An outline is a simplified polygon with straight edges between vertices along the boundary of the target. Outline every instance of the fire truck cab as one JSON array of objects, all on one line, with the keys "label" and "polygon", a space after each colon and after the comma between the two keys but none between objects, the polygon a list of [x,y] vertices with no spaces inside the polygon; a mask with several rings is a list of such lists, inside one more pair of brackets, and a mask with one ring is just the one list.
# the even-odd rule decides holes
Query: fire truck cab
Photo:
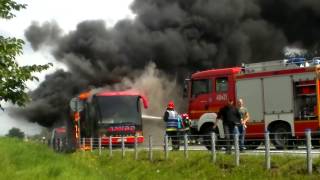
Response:
[{"label": "fire truck cab", "polygon": [[[305,129],[310,129],[313,136],[319,136],[319,129],[320,125],[319,116],[319,85],[319,78],[320,66],[316,65],[312,66],[307,66],[308,62],[298,64],[282,60],[248,64],[238,67],[219,69],[214,69],[198,72],[193,74],[188,82],[188,111],[191,121],[192,132],[198,134],[207,134],[212,132],[216,132],[220,138],[224,138],[224,134],[221,121],[216,121],[217,113],[231,98],[235,103],[238,98],[242,98],[250,113],[250,121],[247,125],[246,142],[252,148],[258,147],[264,138],[264,133],[267,129],[271,134],[271,139],[276,148],[281,149],[286,148],[292,142],[288,139],[298,139],[304,137]],[[217,129],[213,129],[213,125],[217,122]]]}]

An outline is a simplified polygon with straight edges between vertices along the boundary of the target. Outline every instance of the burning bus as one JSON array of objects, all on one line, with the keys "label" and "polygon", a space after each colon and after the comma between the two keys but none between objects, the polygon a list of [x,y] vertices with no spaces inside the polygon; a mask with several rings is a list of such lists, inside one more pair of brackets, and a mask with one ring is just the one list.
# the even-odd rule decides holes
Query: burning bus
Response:
[{"label": "burning bus", "polygon": [[74,98],[70,102],[72,120],[68,120],[66,128],[66,144],[66,149],[69,151],[73,151],[77,149],[88,149],[88,143],[85,142],[93,139],[97,139],[101,138],[101,145],[106,146],[112,143],[112,145],[121,144],[122,140],[127,144],[134,144],[136,137],[138,143],[144,143],[144,137],[142,131],[142,120],[141,103],[145,109],[148,107],[148,101],[146,97],[140,93],[132,90],[124,91],[109,91],[103,90],[105,91],[92,92],[92,91],[83,93]]}]

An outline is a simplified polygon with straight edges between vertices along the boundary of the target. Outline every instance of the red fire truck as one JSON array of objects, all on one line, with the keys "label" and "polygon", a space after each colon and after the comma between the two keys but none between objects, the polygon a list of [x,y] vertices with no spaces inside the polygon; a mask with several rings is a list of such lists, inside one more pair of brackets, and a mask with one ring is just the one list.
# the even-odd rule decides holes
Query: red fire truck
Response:
[{"label": "red fire truck", "polygon": [[138,92],[130,90],[127,91],[91,91],[82,93],[78,96],[72,99],[70,102],[72,120],[68,120],[66,128],[66,138],[67,142],[65,143],[67,151],[73,151],[77,149],[88,149],[90,142],[83,142],[83,140],[90,141],[90,138],[101,138],[101,145],[105,146],[109,145],[111,139],[113,145],[121,144],[122,136],[125,144],[134,144],[136,136],[138,143],[144,143],[144,138],[142,132],[142,124],[141,101],[146,109],[148,106],[148,102],[145,96]]},{"label": "red fire truck", "polygon": [[[308,61],[296,63],[294,61],[282,60],[273,61],[258,63],[244,64],[240,67],[217,69],[212,69],[194,73],[186,82],[188,101],[188,113],[192,122],[191,126],[193,134],[208,134],[215,131],[219,136],[219,138],[225,138],[221,121],[217,121],[217,129],[213,129],[213,126],[216,122],[217,113],[222,106],[226,105],[228,99],[232,99],[235,103],[237,98],[242,98],[250,113],[250,121],[247,125],[246,144],[251,145],[247,147],[254,149],[258,147],[263,140],[265,129],[270,132],[272,142],[276,148],[281,149],[286,148],[292,141],[288,139],[300,139],[304,137],[304,133],[306,129],[311,129],[313,136],[319,137],[320,121],[319,122],[320,80],[320,66],[313,62]],[[312,143],[319,144],[319,140]]]}]

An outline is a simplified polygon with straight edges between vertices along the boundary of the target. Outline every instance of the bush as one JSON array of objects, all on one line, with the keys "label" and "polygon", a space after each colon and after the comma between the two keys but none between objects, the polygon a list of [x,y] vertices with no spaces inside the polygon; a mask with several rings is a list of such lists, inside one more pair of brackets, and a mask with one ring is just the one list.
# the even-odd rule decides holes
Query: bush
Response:
[{"label": "bush", "polygon": [[22,139],[26,136],[25,135],[23,131],[22,131],[18,128],[12,127],[14,128],[12,128],[9,130],[7,135],[6,136],[10,137],[14,137]]}]

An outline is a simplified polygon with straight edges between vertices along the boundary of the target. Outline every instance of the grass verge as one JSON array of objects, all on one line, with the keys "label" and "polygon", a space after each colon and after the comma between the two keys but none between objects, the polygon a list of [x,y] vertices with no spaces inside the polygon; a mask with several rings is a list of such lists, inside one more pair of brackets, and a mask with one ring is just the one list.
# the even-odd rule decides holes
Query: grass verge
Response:
[{"label": "grass verge", "polygon": [[0,179],[212,179],[216,178],[233,179],[312,179],[319,179],[320,173],[320,158],[318,157],[313,159],[313,175],[307,175],[305,157],[301,156],[288,156],[272,155],[272,166],[269,171],[264,168],[264,155],[241,155],[240,160],[240,166],[236,167],[234,161],[234,155],[217,154],[217,159],[216,163],[212,163],[210,153],[206,151],[189,151],[189,159],[185,159],[183,151],[179,152],[170,152],[168,161],[164,159],[164,153],[156,150],[153,154],[153,161],[149,162],[148,152],[144,151],[139,151],[139,160],[134,160],[134,153],[127,151],[123,159],[120,151],[115,151],[112,157],[109,156],[109,152],[104,150],[101,156],[97,151],[91,152],[78,152],[71,154],[59,154],[54,152],[45,145],[32,142],[24,142],[18,139],[0,138],[0,168],[1,170]]}]

